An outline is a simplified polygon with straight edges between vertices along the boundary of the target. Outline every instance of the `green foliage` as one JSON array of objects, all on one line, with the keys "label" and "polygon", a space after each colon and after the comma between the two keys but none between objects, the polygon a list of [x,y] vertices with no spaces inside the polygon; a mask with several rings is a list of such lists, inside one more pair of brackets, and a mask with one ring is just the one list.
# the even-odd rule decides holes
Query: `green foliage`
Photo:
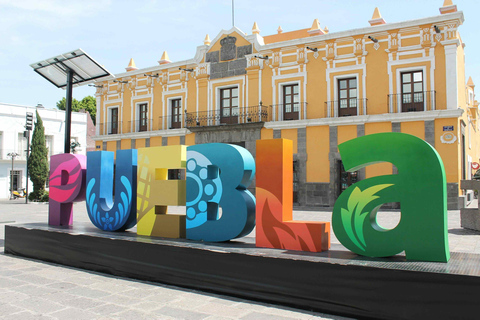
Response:
[{"label": "green foliage", "polygon": [[[95,125],[96,121],[96,99],[92,96],[86,96],[81,100],[73,99],[72,102],[72,111],[79,111],[82,109],[88,111],[91,116],[92,120]],[[58,109],[63,110],[67,109],[66,108],[66,98],[64,97],[59,101],[58,101],[56,105]]]},{"label": "green foliage", "polygon": [[35,199],[39,199],[44,194],[46,181],[48,177],[48,149],[46,148],[45,137],[45,132],[42,120],[37,110],[36,116],[36,120],[31,143],[31,152],[29,157],[28,166],[30,179],[33,184],[34,190],[33,192]]},{"label": "green foliage", "polygon": [[382,184],[370,187],[362,191],[357,187],[355,187],[348,198],[347,209],[341,207],[341,217],[344,224],[345,230],[353,242],[360,250],[365,251],[366,247],[366,243],[364,237],[363,230],[364,220],[369,218],[368,211],[364,212],[365,206],[372,201],[379,198],[376,193],[392,185],[393,184]]},{"label": "green foliage", "polygon": [[44,202],[48,202],[49,200],[49,192],[45,190],[43,190],[41,191],[31,192],[28,196],[29,201]]}]

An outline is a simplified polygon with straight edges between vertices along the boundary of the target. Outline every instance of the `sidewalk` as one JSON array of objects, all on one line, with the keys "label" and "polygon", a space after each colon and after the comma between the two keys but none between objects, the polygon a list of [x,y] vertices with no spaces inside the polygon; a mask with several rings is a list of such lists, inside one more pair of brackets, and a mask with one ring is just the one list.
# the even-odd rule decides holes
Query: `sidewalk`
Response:
[{"label": "sidewalk", "polygon": [[[92,319],[130,319],[135,320],[150,319],[208,319],[281,320],[304,319],[349,319],[338,316],[334,316],[252,301],[226,296],[165,285],[115,277],[99,273],[66,267],[10,255],[3,254],[4,240],[4,225],[14,223],[47,222],[48,204],[25,204],[23,199],[9,201],[0,201],[0,319],[67,319],[71,320]],[[84,202],[74,205],[74,222],[89,221]]]}]

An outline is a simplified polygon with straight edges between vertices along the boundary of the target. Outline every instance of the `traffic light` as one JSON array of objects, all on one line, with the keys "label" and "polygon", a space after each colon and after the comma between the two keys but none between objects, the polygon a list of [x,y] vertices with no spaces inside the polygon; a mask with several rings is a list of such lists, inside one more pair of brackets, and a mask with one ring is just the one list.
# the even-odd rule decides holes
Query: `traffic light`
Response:
[{"label": "traffic light", "polygon": [[26,115],[26,124],[25,126],[26,130],[32,130],[33,118],[33,113],[27,112]]}]

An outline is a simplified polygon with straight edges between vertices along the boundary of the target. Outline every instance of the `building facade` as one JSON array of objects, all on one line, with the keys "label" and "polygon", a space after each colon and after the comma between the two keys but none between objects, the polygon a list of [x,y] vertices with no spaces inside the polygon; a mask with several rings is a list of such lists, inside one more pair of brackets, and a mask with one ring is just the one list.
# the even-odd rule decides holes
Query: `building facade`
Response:
[{"label": "building facade", "polygon": [[[20,191],[25,188],[27,183],[26,172],[27,140],[24,135],[26,120],[26,112],[33,113],[33,124],[36,120],[36,110],[42,119],[45,130],[46,145],[49,151],[49,155],[64,153],[65,112],[57,109],[46,109],[42,107],[31,107],[0,103],[0,199],[6,199],[10,198],[10,186],[13,185],[13,190]],[[80,154],[86,154],[87,117],[90,116],[86,113],[72,112],[71,138],[79,143],[81,147],[76,152]],[[29,192],[33,192],[33,184],[28,180]],[[11,152],[19,155],[13,160],[13,171],[12,164]],[[33,128],[30,134],[30,139],[33,133]]]},{"label": "building facade", "polygon": [[222,31],[212,40],[207,36],[193,59],[171,63],[165,51],[157,66],[137,70],[132,58],[126,72],[97,82],[97,123],[96,150],[113,150],[182,144],[190,145],[217,142],[239,144],[255,155],[255,142],[261,139],[284,138],[293,140],[294,156],[294,202],[300,206],[332,206],[340,193],[349,185],[360,179],[396,173],[396,168],[390,163],[375,164],[353,173],[344,172],[337,145],[360,136],[383,132],[400,132],[412,134],[430,143],[442,157],[446,169],[449,208],[458,208],[463,192],[459,188],[459,180],[471,177],[471,163],[479,161],[479,141],[478,104],[474,99],[474,83],[465,81],[464,45],[458,31],[464,20],[463,14],[449,1],[445,1],[438,16],[387,24],[376,8],[368,27],[331,33],[315,20],[311,28],[284,33],[280,26],[277,34],[262,36],[256,22],[249,36],[236,27]]}]

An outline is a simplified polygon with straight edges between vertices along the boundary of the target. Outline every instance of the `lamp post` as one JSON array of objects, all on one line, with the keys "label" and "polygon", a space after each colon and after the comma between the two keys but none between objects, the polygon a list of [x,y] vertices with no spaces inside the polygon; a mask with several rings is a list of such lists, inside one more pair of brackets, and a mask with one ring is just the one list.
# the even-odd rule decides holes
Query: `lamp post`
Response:
[{"label": "lamp post", "polygon": [[15,152],[11,152],[6,155],[12,158],[12,168],[10,176],[10,200],[14,199],[13,198],[13,178],[14,164],[14,160],[19,154]]}]

